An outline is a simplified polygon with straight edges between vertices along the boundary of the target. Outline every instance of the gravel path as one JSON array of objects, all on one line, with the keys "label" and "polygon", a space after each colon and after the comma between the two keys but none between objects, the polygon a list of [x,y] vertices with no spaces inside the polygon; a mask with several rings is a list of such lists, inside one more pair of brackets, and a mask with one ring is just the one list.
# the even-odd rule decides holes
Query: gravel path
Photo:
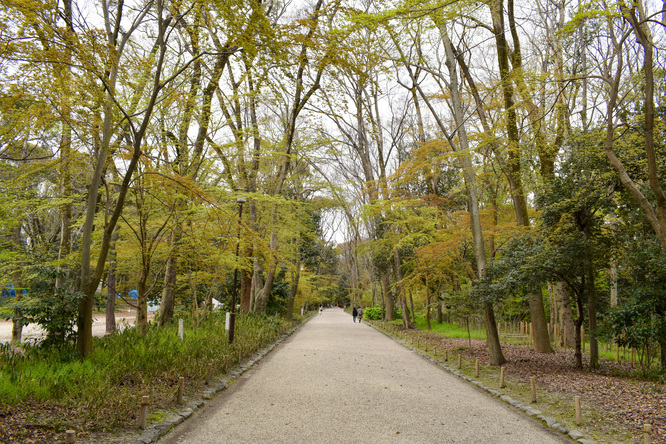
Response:
[{"label": "gravel path", "polygon": [[572,441],[548,429],[532,418],[468,384],[368,326],[352,322],[351,316],[338,309],[330,309],[312,319],[293,336],[246,373],[194,415],[163,438],[161,443],[378,443],[397,442],[420,443],[563,443]]}]

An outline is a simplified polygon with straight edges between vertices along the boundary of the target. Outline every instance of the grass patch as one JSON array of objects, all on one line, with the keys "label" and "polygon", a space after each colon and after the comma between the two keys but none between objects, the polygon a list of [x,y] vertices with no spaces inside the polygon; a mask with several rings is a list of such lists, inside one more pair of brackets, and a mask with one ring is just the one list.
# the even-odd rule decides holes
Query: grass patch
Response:
[{"label": "grass patch", "polygon": [[[273,342],[294,325],[280,318],[254,315],[238,315],[236,321],[235,343],[229,346],[227,333],[224,328],[225,313],[215,312],[207,317],[195,331],[189,320],[185,320],[184,339],[180,340],[177,334],[177,322],[161,328],[151,324],[145,339],[140,336],[138,329],[128,328],[119,333],[94,340],[93,351],[87,359],[81,361],[72,350],[60,353],[27,346],[22,354],[5,345],[0,351],[0,410],[7,411],[17,410],[26,406],[56,406],[64,410],[77,411],[71,423],[85,425],[86,430],[107,430],[132,425],[143,395],[150,395],[152,407],[165,408],[174,404],[179,376],[186,379],[186,394],[203,386],[208,363],[213,364],[213,374],[222,374],[243,358]],[[34,422],[57,431],[62,428],[63,424],[52,425],[47,414],[42,417],[37,413]],[[153,415],[154,422],[161,419]]]}]

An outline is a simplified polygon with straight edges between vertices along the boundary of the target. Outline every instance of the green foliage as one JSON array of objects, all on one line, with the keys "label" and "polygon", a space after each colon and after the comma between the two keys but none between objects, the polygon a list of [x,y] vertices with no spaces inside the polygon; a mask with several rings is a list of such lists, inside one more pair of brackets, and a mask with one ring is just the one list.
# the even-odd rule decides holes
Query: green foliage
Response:
[{"label": "green foliage", "polygon": [[625,266],[618,279],[619,285],[622,289],[622,298],[618,307],[609,311],[603,321],[605,337],[614,339],[620,345],[634,348],[639,351],[639,357],[641,361],[648,365],[657,354],[656,350],[660,342],[666,342],[666,299],[664,295],[666,291],[666,257],[656,241],[650,237],[641,239],[637,239],[625,257]]},{"label": "green foliage", "polygon": [[44,340],[38,344],[42,347],[54,347],[61,350],[69,342],[77,338],[75,329],[79,302],[85,295],[80,292],[69,291],[69,286],[61,286],[61,288],[55,288],[55,281],[57,276],[66,277],[51,266],[35,265],[32,270],[29,288],[26,294],[15,298],[3,311],[6,317],[21,321],[25,324],[30,323],[38,324],[46,334]]},{"label": "green foliage", "polygon": [[375,307],[368,307],[364,309],[364,317],[369,320],[381,320],[382,318],[382,312],[381,307]]},{"label": "green foliage", "polygon": [[64,406],[85,406],[79,411],[86,417],[75,420],[94,420],[98,428],[126,426],[138,409],[139,394],[150,394],[156,405],[167,405],[172,402],[172,390],[181,375],[188,380],[188,387],[197,387],[203,379],[207,363],[212,362],[216,373],[224,371],[237,362],[239,349],[246,356],[274,341],[291,325],[280,318],[251,315],[239,315],[236,320],[236,334],[234,344],[229,346],[228,336],[224,328],[225,317],[223,312],[214,312],[206,318],[198,329],[193,330],[189,318],[185,320],[184,341],[178,339],[176,322],[164,328],[150,327],[146,338],[142,338],[138,329],[129,327],[116,334],[97,339],[93,352],[86,360],[80,360],[70,349],[58,351],[28,346],[23,356],[7,345],[0,346],[0,405],[4,406],[29,401],[58,403]]}]

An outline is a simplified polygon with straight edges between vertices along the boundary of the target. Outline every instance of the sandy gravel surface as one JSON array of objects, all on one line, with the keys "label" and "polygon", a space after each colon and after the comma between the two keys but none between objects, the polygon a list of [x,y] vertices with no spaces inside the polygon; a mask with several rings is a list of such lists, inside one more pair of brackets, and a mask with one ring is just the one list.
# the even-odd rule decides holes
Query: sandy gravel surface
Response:
[{"label": "sandy gravel surface", "polygon": [[338,309],[329,309],[309,322],[292,337],[194,415],[163,438],[160,443],[398,443],[563,443],[572,441],[552,431],[526,415],[457,378],[365,324],[353,323],[351,316]]},{"label": "sandy gravel surface", "polygon": [[[23,327],[21,340],[24,342],[42,337],[44,331],[36,324],[29,324]],[[106,331],[106,325],[105,314],[95,314],[94,317],[92,330],[93,336],[104,336]],[[136,313],[134,309],[130,312],[116,312],[116,324],[118,328],[122,328],[123,324],[130,325],[135,325]],[[12,322],[8,321],[0,320],[0,343],[11,341],[12,329]],[[149,319],[152,319],[152,314],[149,314]]]}]

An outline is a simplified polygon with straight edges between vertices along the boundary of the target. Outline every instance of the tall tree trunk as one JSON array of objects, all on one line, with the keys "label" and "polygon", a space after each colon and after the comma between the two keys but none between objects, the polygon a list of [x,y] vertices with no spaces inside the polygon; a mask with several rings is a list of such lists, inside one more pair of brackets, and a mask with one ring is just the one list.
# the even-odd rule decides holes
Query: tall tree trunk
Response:
[{"label": "tall tree trunk", "polygon": [[291,320],[293,319],[295,299],[298,291],[298,287],[300,278],[300,271],[301,261],[299,257],[295,264],[295,271],[292,276],[292,282],[290,288],[290,296],[287,304],[287,308],[286,319]]},{"label": "tall tree trunk", "polygon": [[596,338],[597,326],[597,295],[595,283],[594,271],[590,263],[588,264],[587,275],[587,288],[586,290],[588,298],[588,321],[590,345],[590,368],[595,369],[599,367],[599,358],[598,343]]},{"label": "tall tree trunk", "polygon": [[[486,277],[486,254],[481,222],[475,172],[472,163],[472,154],[468,142],[463,111],[458,82],[457,62],[453,46],[448,35],[446,24],[440,22],[438,25],[446,53],[446,63],[449,73],[449,87],[461,153],[465,185],[468,192],[468,204],[477,270],[477,278],[483,281]],[[506,362],[502,352],[494,316],[492,303],[487,303],[484,308],[484,317],[486,321],[486,340],[490,356],[491,365],[500,365]],[[488,323],[491,318],[493,322]]]},{"label": "tall tree trunk", "polygon": [[567,284],[563,282],[559,282],[555,285],[554,292],[554,296],[557,302],[559,317],[559,324],[561,328],[566,328],[567,334],[567,347],[575,348],[575,336],[573,333],[575,330],[573,315]]},{"label": "tall tree trunk", "polygon": [[118,230],[114,230],[114,232],[110,249],[108,261],[107,286],[107,297],[105,314],[106,326],[105,334],[110,334],[116,332],[116,323],[115,310],[117,295],[118,293],[116,287],[116,251],[115,249],[118,236]]},{"label": "tall tree trunk", "polygon": [[390,280],[389,271],[387,270],[382,273],[382,277],[385,306],[386,308],[385,317],[384,319],[388,322],[395,320],[395,308],[393,299],[393,295],[390,286]]},{"label": "tall tree trunk", "polygon": [[160,316],[159,325],[163,326],[169,323],[173,316],[175,305],[175,298],[176,282],[178,263],[177,254],[180,237],[179,221],[176,214],[171,239],[171,253],[167,260],[165,269],[164,284],[161,297],[160,308]]},{"label": "tall tree trunk", "polygon": [[584,310],[582,296],[576,293],[576,300],[577,306],[578,316],[575,322],[574,336],[575,340],[575,362],[576,368],[581,369],[583,368],[582,358],[581,337],[581,328],[583,324],[584,320]]},{"label": "tall tree trunk", "polygon": [[401,264],[399,252],[396,250],[394,250],[394,265],[396,276],[398,292],[398,298],[402,312],[403,328],[406,329],[413,329],[414,327],[410,319],[407,301],[402,281],[402,273],[400,268]]},{"label": "tall tree trunk", "polygon": [[534,350],[541,353],[549,353],[553,351],[550,343],[550,338],[548,332],[548,324],[546,320],[542,294],[540,290],[534,290],[529,295],[529,302],[534,338]]}]

